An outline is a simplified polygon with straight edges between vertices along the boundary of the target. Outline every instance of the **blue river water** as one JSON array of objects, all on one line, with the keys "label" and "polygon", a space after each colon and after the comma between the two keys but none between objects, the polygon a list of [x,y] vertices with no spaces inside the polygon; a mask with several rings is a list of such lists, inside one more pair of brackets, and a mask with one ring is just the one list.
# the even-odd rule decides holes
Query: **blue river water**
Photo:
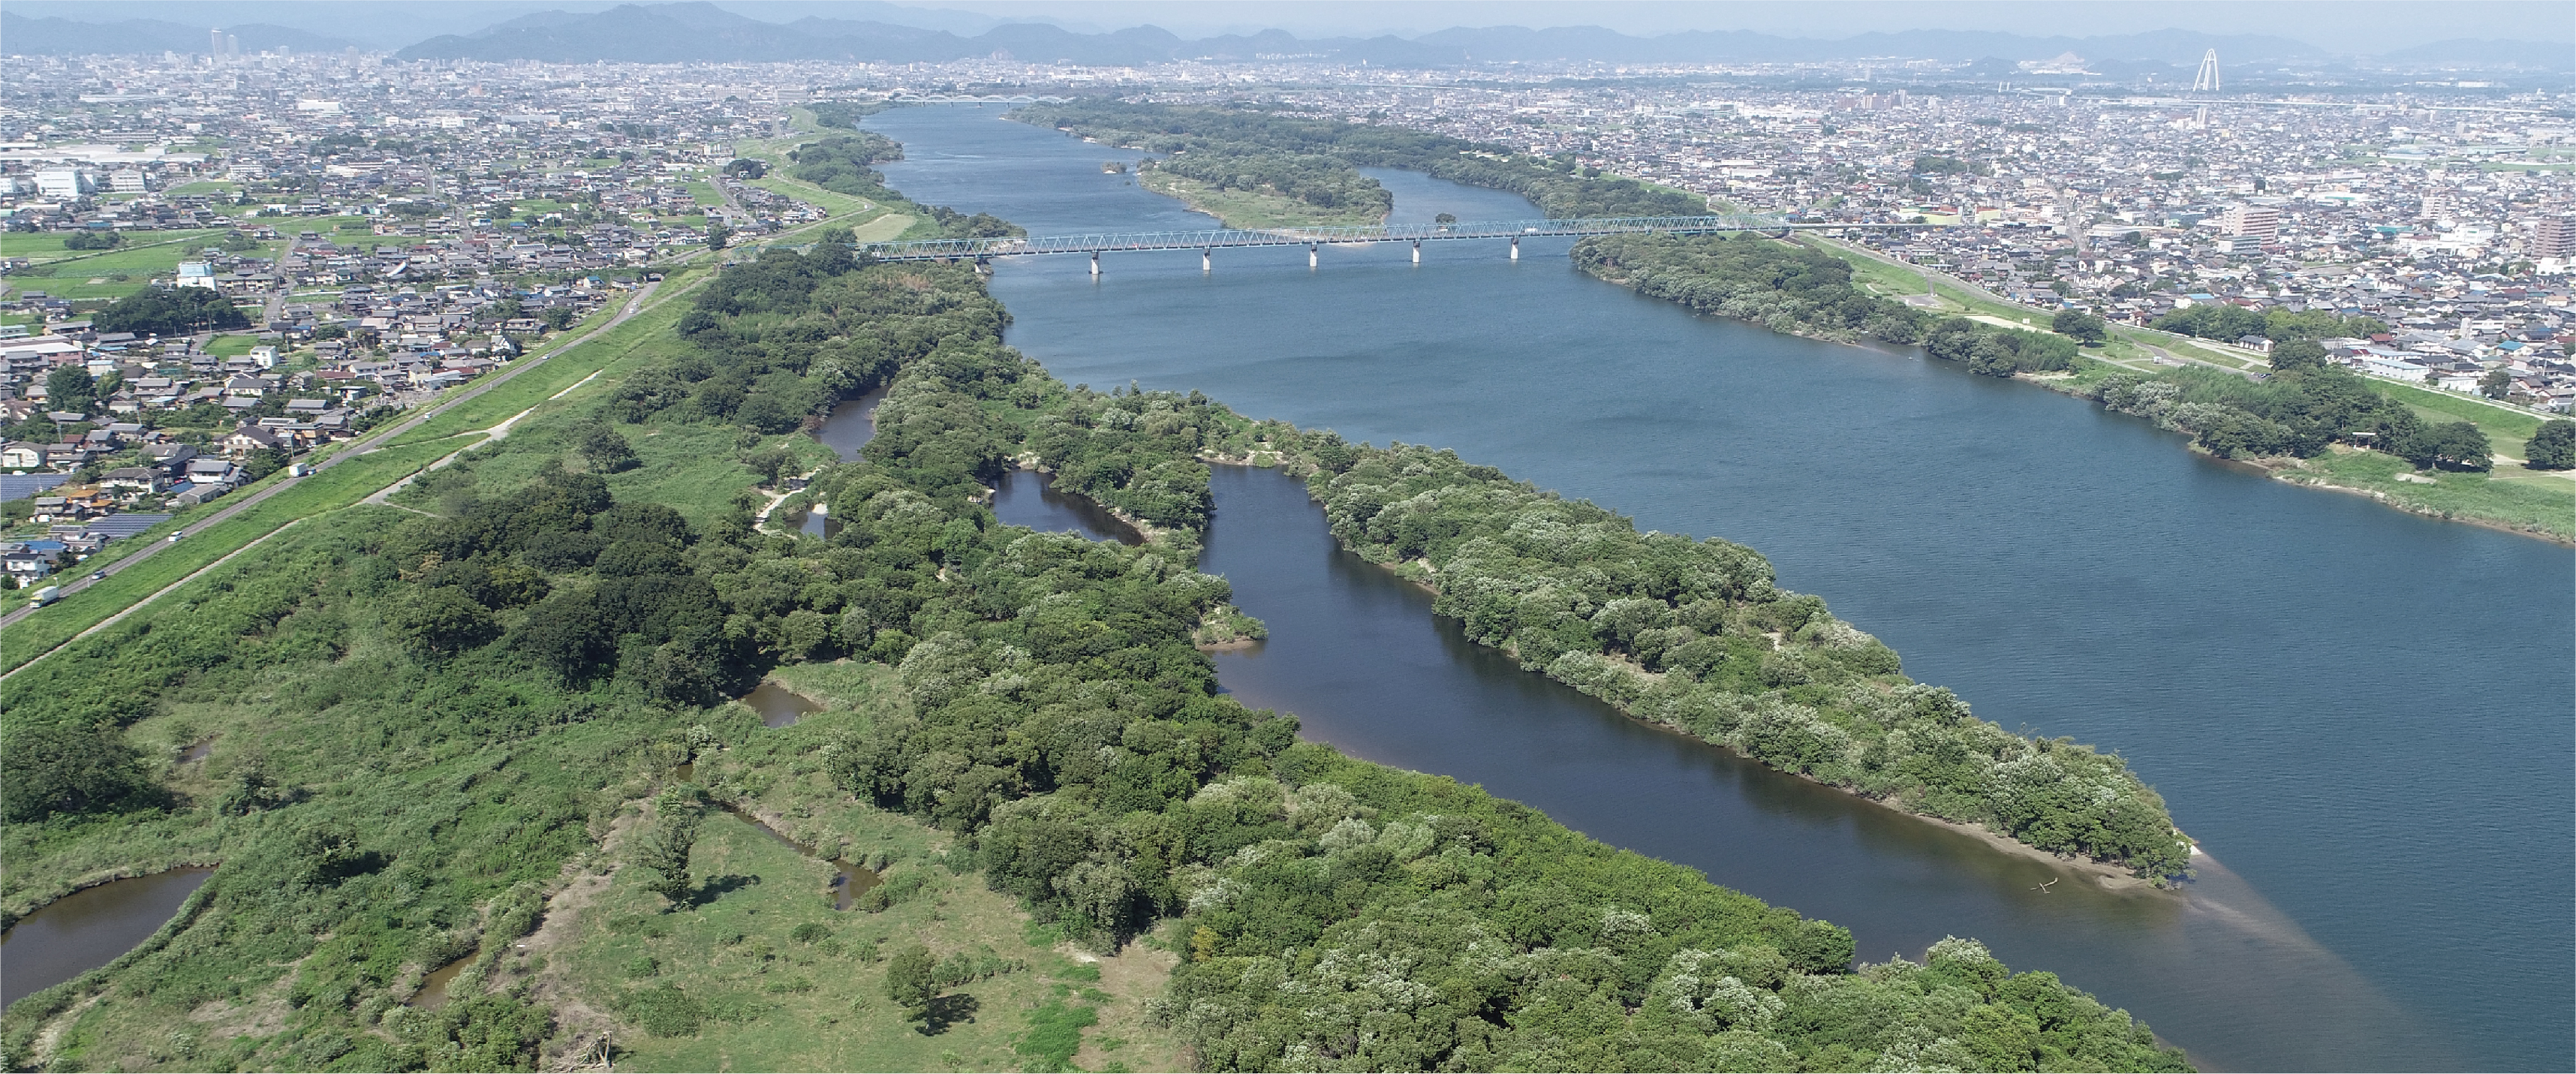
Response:
[{"label": "blue river water", "polygon": [[[1573,272],[1562,240],[1530,240],[1515,263],[1500,242],[1427,243],[1418,267],[1403,245],[1326,249],[1312,271],[1301,249],[1219,251],[1208,274],[1193,252],[1109,255],[1097,280],[1079,258],[1004,260],[993,287],[1015,316],[1009,340],[1069,382],[1204,391],[1240,411],[1373,441],[1426,442],[1636,516],[1643,527],[1736,539],[1768,554],[1782,579],[1898,649],[1912,677],[1950,687],[2004,727],[2095,743],[2129,759],[2209,852],[2201,879],[2180,895],[2028,890],[2055,869],[1642,728],[1464,643],[1413,597],[1332,550],[1319,516],[1274,474],[1220,470],[1207,566],[1235,580],[1239,603],[1273,627],[1267,646],[1218,660],[1224,683],[1247,701],[1299,713],[1310,734],[1367,757],[1483,783],[1604,840],[1703,868],[1716,881],[1851,927],[1871,960],[1955,933],[1982,938],[2017,968],[2046,969],[2145,1019],[2207,1067],[2234,1069],[2568,1069],[2576,1048],[2576,555],[2526,537],[2401,514],[2360,498],[2295,487],[2185,452],[2179,438],[2070,397],[1894,352],[1796,339],[1647,300]],[[1211,227],[1210,221],[1098,167],[1139,155],[1002,120],[998,108],[897,109],[867,123],[908,146],[888,177],[914,199],[1007,216],[1033,233]],[[1386,171],[1398,221],[1536,216],[1519,197]]]}]

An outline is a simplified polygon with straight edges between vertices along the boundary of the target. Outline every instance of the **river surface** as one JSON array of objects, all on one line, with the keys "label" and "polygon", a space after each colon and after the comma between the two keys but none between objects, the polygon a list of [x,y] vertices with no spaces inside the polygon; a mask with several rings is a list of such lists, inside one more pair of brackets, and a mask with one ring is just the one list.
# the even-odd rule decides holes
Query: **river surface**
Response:
[{"label": "river surface", "polygon": [[211,874],[210,868],[190,867],[113,881],[77,891],[38,908],[0,936],[0,1007],[110,963],[159,930]]},{"label": "river surface", "polygon": [[[1514,263],[1501,243],[1430,242],[1417,268],[1406,245],[1326,249],[1314,271],[1299,248],[1220,251],[1209,274],[1193,252],[1108,255],[1096,281],[1082,258],[1005,259],[992,285],[1015,317],[1009,340],[1069,382],[1204,391],[1245,414],[1337,429],[1352,440],[1426,442],[1637,516],[1642,527],[1741,540],[1771,557],[1785,586],[1814,593],[1904,654],[1909,675],[1952,688],[2000,725],[2114,748],[2167,796],[2179,825],[2203,842],[2202,878],[2180,896],[2112,895],[2071,882],[2032,892],[2055,870],[1639,725],[1472,645],[1429,616],[1427,599],[1333,549],[1318,512],[1276,475],[1220,468],[1206,567],[1234,579],[1239,604],[1272,628],[1266,646],[1217,658],[1223,683],[1247,702],[1297,712],[1311,735],[1365,757],[1481,783],[1607,841],[1705,869],[1716,881],[1852,928],[1865,960],[1919,952],[1942,934],[1976,935],[2019,969],[2048,969],[2145,1019],[2207,1067],[2243,1069],[2566,1069],[2576,1057],[2576,603],[2576,557],[2538,540],[2402,514],[2355,497],[2298,488],[2186,453],[2180,438],[2074,398],[1890,351],[1825,344],[1695,315],[1574,273],[1561,240],[1528,240]],[[1037,234],[1212,226],[1098,164],[1139,155],[1000,120],[996,108],[896,109],[867,122],[908,147],[884,172],[914,199],[1006,216]],[[1398,222],[1535,217],[1520,197],[1385,171]]]}]

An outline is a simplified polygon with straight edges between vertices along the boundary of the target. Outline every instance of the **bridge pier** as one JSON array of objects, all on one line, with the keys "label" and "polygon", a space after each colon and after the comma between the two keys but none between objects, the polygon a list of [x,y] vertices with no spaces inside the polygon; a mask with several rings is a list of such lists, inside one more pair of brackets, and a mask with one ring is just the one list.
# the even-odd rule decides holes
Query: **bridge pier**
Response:
[{"label": "bridge pier", "polygon": [[1513,237],[1510,241],[1510,260],[1515,261],[1519,260],[1520,256],[1519,241],[1519,237]]},{"label": "bridge pier", "polygon": [[1309,249],[1309,259],[1310,271],[1319,267],[1318,247],[1314,244],[1310,244]]},{"label": "bridge pier", "polygon": [[1101,275],[1101,267],[1099,253],[1095,251],[1091,253],[1090,262],[1090,273],[1095,279]]},{"label": "bridge pier", "polygon": [[1418,266],[1421,262],[1421,255],[1422,247],[1421,240],[1413,240],[1412,247],[1412,263]]},{"label": "bridge pier", "polygon": [[1202,269],[1203,273],[1212,273],[1212,252],[1208,249],[1202,249]]}]

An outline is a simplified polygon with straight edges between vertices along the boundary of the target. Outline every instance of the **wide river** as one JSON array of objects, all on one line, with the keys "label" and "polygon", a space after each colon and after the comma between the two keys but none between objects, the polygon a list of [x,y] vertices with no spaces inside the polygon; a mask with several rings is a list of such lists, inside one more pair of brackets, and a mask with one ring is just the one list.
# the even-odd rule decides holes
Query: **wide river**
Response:
[{"label": "wide river", "polygon": [[[2126,756],[2209,853],[2184,893],[2112,895],[2074,881],[2032,891],[2058,871],[1637,725],[1462,641],[1418,595],[1336,551],[1296,486],[1269,473],[1221,469],[1206,567],[1234,579],[1240,604],[1273,627],[1268,645],[1218,659],[1223,683],[1247,702],[1298,713],[1311,735],[1375,760],[1478,782],[1606,841],[1704,869],[1716,881],[1852,928],[1864,959],[1913,956],[1945,933],[1980,937],[2018,969],[2046,969],[2145,1019],[2207,1067],[2227,1069],[2568,1069],[2576,1050],[2576,558],[2562,547],[2283,484],[2186,452],[2179,438],[2073,398],[1897,352],[1824,344],[1691,314],[1574,273],[1561,240],[1529,240],[1514,263],[1500,243],[1430,243],[1418,268],[1403,245],[1326,249],[1312,272],[1301,248],[1221,251],[1206,275],[1195,252],[1108,255],[1099,279],[1076,257],[1002,261],[992,287],[1016,317],[1009,340],[1069,382],[1203,391],[1241,411],[1377,442],[1425,442],[1636,516],[1642,527],[1740,540],[1770,556],[1784,585],[1815,594],[1901,652],[1912,677],[1950,687],[2003,727],[2095,743]],[[1002,215],[1038,234],[1212,226],[1099,165],[1139,155],[1000,119],[998,108],[897,109],[866,121],[908,147],[888,177],[916,200]],[[1535,217],[1523,198],[1390,171],[1397,222]]]}]

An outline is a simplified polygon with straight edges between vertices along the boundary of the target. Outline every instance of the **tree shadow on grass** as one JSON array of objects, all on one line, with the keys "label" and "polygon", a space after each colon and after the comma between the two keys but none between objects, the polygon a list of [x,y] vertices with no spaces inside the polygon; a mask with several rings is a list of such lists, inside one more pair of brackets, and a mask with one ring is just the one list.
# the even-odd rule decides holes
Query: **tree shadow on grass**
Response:
[{"label": "tree shadow on grass", "polygon": [[709,877],[692,891],[689,901],[690,906],[695,907],[711,904],[727,894],[761,884],[761,878],[755,875],[726,874]]},{"label": "tree shadow on grass", "polygon": [[939,996],[932,999],[918,1032],[926,1036],[939,1035],[958,1022],[972,1023],[981,1003],[971,994],[959,993]]}]

